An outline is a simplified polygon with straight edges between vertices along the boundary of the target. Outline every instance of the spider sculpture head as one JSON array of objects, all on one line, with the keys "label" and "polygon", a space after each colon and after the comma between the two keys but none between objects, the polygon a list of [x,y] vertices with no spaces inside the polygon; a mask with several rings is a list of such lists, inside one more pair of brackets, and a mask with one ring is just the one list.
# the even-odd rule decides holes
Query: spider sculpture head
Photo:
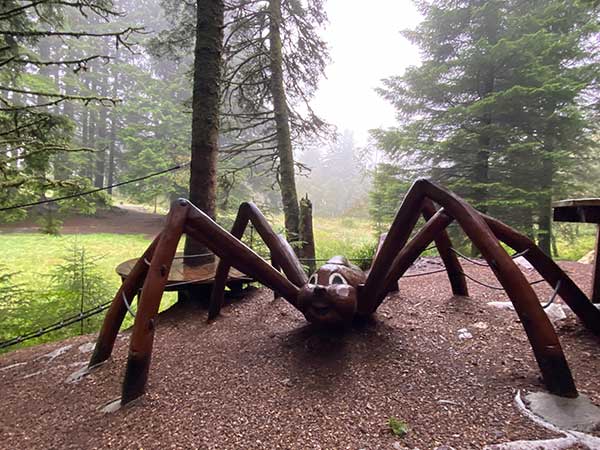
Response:
[{"label": "spider sculpture head", "polygon": [[351,264],[345,257],[335,256],[322,266],[309,278],[308,283],[301,288],[298,295],[298,307],[308,321],[319,325],[328,326],[342,325],[351,322],[355,316],[357,307],[357,287],[366,281],[366,274],[359,268]]}]

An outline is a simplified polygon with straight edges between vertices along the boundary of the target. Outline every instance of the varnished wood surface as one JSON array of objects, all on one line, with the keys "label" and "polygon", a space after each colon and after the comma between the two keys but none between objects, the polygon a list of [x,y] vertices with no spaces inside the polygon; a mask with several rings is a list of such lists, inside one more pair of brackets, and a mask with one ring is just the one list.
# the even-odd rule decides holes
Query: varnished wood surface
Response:
[{"label": "varnished wood surface", "polygon": [[[213,282],[219,260],[216,256],[214,261],[210,263],[196,266],[185,265],[184,260],[180,258],[174,259],[170,271],[167,284],[192,281],[196,284],[209,284]],[[123,262],[116,267],[116,271],[122,278],[126,278],[129,274],[137,261],[137,257]],[[249,282],[253,280],[243,273],[232,267],[229,272],[229,281],[242,281]],[[182,253],[177,253],[177,256],[182,256]]]},{"label": "varnished wood surface", "polygon": [[567,207],[588,206],[595,206],[600,207],[600,198],[583,198],[579,199],[567,199],[554,202],[552,205],[553,208]]},{"label": "varnished wood surface", "polygon": [[581,199],[569,199],[560,201],[553,203],[553,217],[554,221],[561,222],[599,223],[600,223],[600,198],[583,198]]}]

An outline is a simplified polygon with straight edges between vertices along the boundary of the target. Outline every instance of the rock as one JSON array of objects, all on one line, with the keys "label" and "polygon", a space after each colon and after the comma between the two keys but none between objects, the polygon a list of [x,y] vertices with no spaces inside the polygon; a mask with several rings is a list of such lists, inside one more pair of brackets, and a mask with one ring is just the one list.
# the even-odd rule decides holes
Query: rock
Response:
[{"label": "rock", "polygon": [[546,313],[548,317],[553,323],[562,320],[566,319],[566,315],[563,309],[560,305],[554,304],[552,304],[545,308],[544,310]]},{"label": "rock", "polygon": [[[561,305],[553,304],[544,309],[548,317],[553,323],[558,321],[563,320],[567,317]],[[515,310],[514,305],[510,302],[488,302],[487,305],[495,308],[513,311]]]},{"label": "rock", "polygon": [[49,353],[42,355],[38,358],[36,359],[47,358],[48,358],[48,363],[52,362],[53,360],[62,355],[72,348],[74,346],[71,344],[59,348]]},{"label": "rock", "polygon": [[533,270],[534,268],[525,257],[521,256],[520,256],[512,260],[521,268],[527,270]]},{"label": "rock", "polygon": [[580,259],[578,261],[579,263],[588,264],[593,264],[595,259],[595,251],[593,250],[589,252]]},{"label": "rock", "polygon": [[410,450],[409,448],[405,447],[399,442],[394,442],[392,445],[393,449],[396,450]]},{"label": "rock", "polygon": [[473,335],[465,328],[463,328],[458,330],[458,338],[462,340],[472,339],[473,337]]},{"label": "rock", "polygon": [[525,398],[528,403],[528,409],[536,415],[563,430],[572,430],[586,432],[590,432],[600,425],[600,408],[592,403],[588,397],[582,394],[575,398],[568,398],[556,396],[545,392],[529,393]]},{"label": "rock", "polygon": [[102,413],[109,414],[114,413],[121,409],[122,405],[121,402],[121,398],[112,401],[105,405],[100,409]]},{"label": "rock", "polygon": [[476,322],[471,326],[477,329],[484,330],[488,328],[488,324],[485,322]]},{"label": "rock", "polygon": [[95,343],[91,342],[89,342],[79,346],[78,349],[81,353],[89,353],[93,351],[95,347]]},{"label": "rock", "polygon": [[487,305],[491,307],[497,308],[499,309],[510,310],[514,311],[514,307],[512,303],[513,302],[503,302],[496,301],[492,302],[488,302]]}]

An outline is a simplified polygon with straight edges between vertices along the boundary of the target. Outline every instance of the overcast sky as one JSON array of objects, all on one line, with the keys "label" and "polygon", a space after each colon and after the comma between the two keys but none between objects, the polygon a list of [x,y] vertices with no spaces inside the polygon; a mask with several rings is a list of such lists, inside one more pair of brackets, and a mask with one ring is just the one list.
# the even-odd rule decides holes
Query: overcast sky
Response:
[{"label": "overcast sky", "polygon": [[347,128],[354,132],[357,145],[365,145],[369,129],[394,125],[394,109],[373,90],[381,85],[380,80],[389,76],[401,74],[407,66],[419,64],[418,50],[399,34],[399,30],[416,27],[421,18],[410,0],[371,0],[367,1],[327,0],[326,5],[329,20],[329,24],[324,35],[329,45],[332,61],[326,71],[327,79],[321,81],[318,92],[312,104],[315,110],[328,121],[338,127],[340,132]]}]

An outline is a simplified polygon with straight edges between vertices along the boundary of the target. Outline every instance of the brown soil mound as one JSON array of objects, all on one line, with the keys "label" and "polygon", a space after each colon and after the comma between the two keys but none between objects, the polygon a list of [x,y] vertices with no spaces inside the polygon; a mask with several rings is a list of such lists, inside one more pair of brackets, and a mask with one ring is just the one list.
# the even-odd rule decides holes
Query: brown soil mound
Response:
[{"label": "brown soil mound", "polygon": [[[518,413],[512,400],[518,390],[539,391],[544,389],[523,328],[513,312],[489,308],[485,302],[506,300],[505,293],[470,284],[472,298],[452,298],[444,273],[402,280],[400,293],[387,298],[372,322],[342,333],[322,333],[307,325],[302,316],[283,300],[273,300],[271,290],[250,290],[243,300],[225,308],[222,318],[208,326],[205,311],[189,306],[176,306],[160,316],[147,394],[134,406],[106,415],[98,409],[119,395],[126,358],[128,333],[117,341],[113,359],[76,384],[64,380],[90,357],[77,347],[93,340],[95,336],[82,336],[62,342],[17,351],[0,357],[0,447],[4,449],[93,448],[200,448],[223,449],[276,448],[429,449],[446,444],[458,449],[482,448],[486,444],[553,436]],[[600,405],[600,366],[599,341],[571,316],[556,327],[580,391]],[[590,266],[565,262],[563,266],[584,289],[589,289]],[[410,430],[404,438],[393,436],[387,423],[391,416],[406,421]],[[488,269],[465,264],[468,273],[490,283],[498,284]],[[542,300],[551,295],[551,287],[535,285]],[[458,329],[467,328],[474,338],[458,339]],[[53,359],[45,354],[71,344]]]}]

